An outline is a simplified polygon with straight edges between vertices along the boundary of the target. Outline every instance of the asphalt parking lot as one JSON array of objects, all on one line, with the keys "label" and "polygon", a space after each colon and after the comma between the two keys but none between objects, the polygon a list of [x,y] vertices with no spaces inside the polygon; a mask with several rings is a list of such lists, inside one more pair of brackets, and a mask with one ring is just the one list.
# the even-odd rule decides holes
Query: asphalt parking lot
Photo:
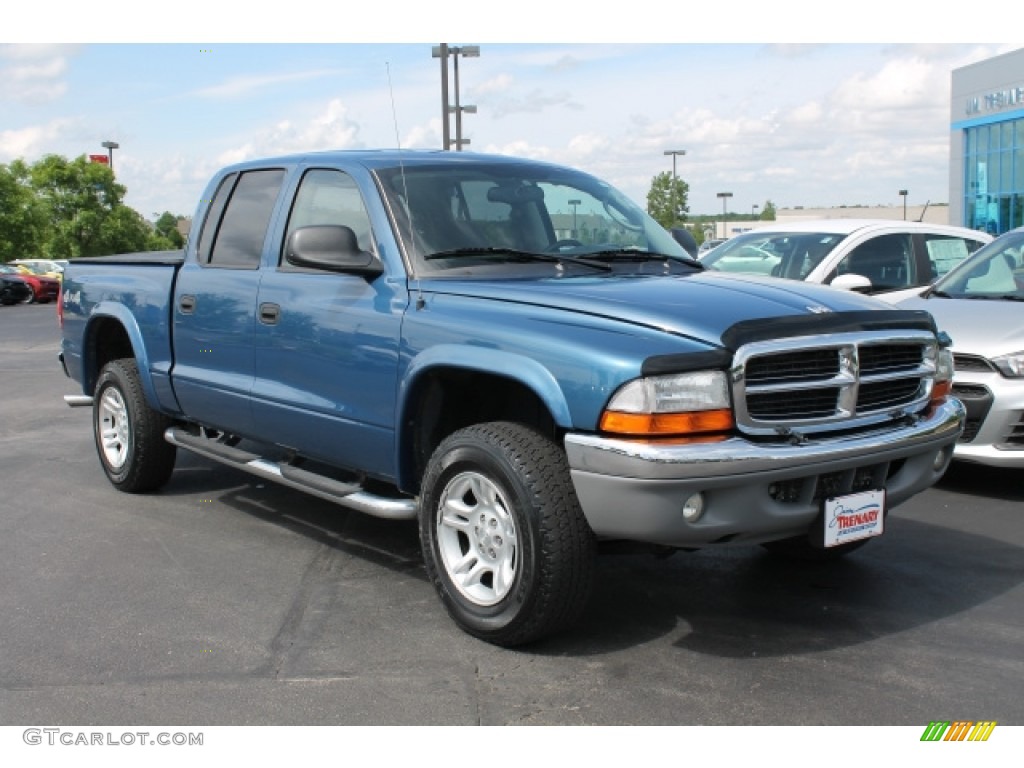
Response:
[{"label": "asphalt parking lot", "polygon": [[991,720],[1024,726],[1024,488],[1020,472],[957,465],[942,483],[892,512],[885,535],[837,565],[797,565],[772,559],[756,547],[679,554],[667,559],[627,554],[601,557],[595,594],[582,622],[571,632],[526,650],[499,650],[463,634],[447,618],[424,575],[415,525],[376,520],[182,453],[170,485],[156,495],[130,496],[113,490],[97,465],[88,410],[66,408],[62,396],[76,391],[56,362],[59,335],[53,305],[0,307],[0,617],[0,723],[275,725],[914,725],[938,719]]}]

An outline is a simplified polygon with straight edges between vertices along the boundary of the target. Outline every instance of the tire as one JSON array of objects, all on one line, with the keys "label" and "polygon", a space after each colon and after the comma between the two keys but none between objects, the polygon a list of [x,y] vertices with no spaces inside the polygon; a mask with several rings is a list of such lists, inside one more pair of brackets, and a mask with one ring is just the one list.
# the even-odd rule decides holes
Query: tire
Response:
[{"label": "tire", "polygon": [[471,426],[456,432],[443,441],[431,457],[424,476],[420,520],[420,537],[427,572],[451,618],[467,633],[493,644],[510,647],[538,640],[572,625],[585,608],[593,579],[595,544],[572,485],[564,452],[553,441],[524,426],[502,421]]},{"label": "tire", "polygon": [[112,484],[120,491],[138,493],[156,490],[166,484],[174,468],[176,448],[164,440],[164,432],[172,423],[170,419],[151,408],[145,400],[135,360],[130,358],[111,361],[102,369],[94,391],[93,420],[95,442],[101,466]]}]

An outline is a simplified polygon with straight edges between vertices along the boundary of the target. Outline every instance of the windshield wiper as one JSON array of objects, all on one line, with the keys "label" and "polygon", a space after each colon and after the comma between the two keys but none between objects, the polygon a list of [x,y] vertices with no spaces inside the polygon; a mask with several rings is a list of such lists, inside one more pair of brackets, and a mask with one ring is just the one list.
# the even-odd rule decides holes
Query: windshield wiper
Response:
[{"label": "windshield wiper", "polygon": [[610,267],[605,264],[590,262],[564,255],[547,254],[507,248],[491,247],[466,247],[427,254],[422,258],[429,260],[482,256],[499,256],[501,261],[522,263],[535,262],[543,262],[563,264],[579,264],[602,271],[610,271]]},{"label": "windshield wiper", "polygon": [[681,257],[655,252],[639,250],[635,248],[623,248],[619,249],[607,249],[581,255],[577,259],[603,262],[616,261],[647,262],[652,261],[667,262],[679,262],[702,270],[706,267],[699,261],[688,256]]}]

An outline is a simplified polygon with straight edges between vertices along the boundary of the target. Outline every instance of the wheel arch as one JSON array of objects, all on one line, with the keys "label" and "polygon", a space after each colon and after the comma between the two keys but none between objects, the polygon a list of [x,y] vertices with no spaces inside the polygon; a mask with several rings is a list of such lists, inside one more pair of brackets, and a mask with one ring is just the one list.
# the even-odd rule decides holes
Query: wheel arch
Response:
[{"label": "wheel arch", "polygon": [[83,390],[90,393],[95,389],[95,385],[104,366],[113,360],[130,357],[135,360],[141,385],[147,401],[153,406],[159,403],[149,367],[149,358],[138,323],[129,310],[122,305],[101,303],[92,312],[83,333],[82,362],[82,374]]},{"label": "wheel arch", "polygon": [[571,416],[567,401],[555,376],[535,360],[499,350],[450,345],[441,345],[414,359],[399,389],[396,428],[396,461],[399,488],[417,494],[423,472],[433,450],[446,437],[461,428],[477,422],[504,420],[528,425],[556,439],[571,426]]}]

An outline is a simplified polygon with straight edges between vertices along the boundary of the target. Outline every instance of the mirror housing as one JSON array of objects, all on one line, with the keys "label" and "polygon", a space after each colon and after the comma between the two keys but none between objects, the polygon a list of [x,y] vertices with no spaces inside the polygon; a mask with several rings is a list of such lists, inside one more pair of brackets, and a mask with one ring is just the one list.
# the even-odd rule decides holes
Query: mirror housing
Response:
[{"label": "mirror housing", "polygon": [[872,284],[870,279],[858,274],[848,273],[835,277],[829,284],[831,287],[859,292],[869,292],[872,288]]},{"label": "mirror housing", "polygon": [[285,258],[288,263],[296,266],[336,272],[359,274],[374,277],[383,273],[383,266],[373,253],[360,250],[355,233],[350,227],[339,225],[316,225],[297,229],[289,237],[286,243]]}]

